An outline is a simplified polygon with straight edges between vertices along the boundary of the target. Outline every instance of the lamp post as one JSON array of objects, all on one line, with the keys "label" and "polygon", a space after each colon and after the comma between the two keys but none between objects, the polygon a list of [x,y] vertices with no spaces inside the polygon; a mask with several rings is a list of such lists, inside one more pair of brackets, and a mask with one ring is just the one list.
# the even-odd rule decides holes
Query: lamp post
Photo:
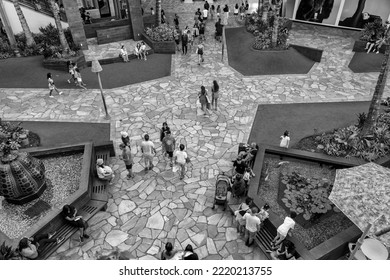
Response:
[{"label": "lamp post", "polygon": [[101,78],[100,80],[100,75],[99,73],[103,70],[98,60],[94,60],[93,62],[92,60],[92,65],[91,70],[92,72],[97,74],[98,80],[102,98],[105,111],[105,119],[110,119],[110,115],[108,114],[107,107],[103,91],[102,87]]}]

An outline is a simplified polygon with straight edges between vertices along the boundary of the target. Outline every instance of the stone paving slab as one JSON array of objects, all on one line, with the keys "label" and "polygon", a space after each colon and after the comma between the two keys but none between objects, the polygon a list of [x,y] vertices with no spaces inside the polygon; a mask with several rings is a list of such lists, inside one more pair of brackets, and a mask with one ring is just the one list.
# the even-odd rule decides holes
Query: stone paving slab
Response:
[{"label": "stone paving slab", "polygon": [[[94,259],[99,252],[116,248],[130,251],[136,259],[156,259],[161,248],[168,241],[173,242],[176,248],[181,249],[191,243],[202,259],[266,259],[258,247],[247,248],[243,243],[243,239],[235,233],[235,225],[232,215],[219,208],[211,209],[214,196],[216,176],[220,170],[231,170],[230,162],[236,155],[239,142],[247,142],[258,104],[271,104],[370,100],[379,73],[355,74],[346,67],[352,55],[353,38],[346,35],[334,34],[333,29],[318,29],[294,24],[290,41],[310,46],[320,46],[324,49],[323,62],[315,64],[307,75],[285,75],[244,77],[229,67],[226,55],[222,58],[222,45],[213,39],[213,22],[209,22],[206,31],[205,62],[198,67],[193,47],[186,56],[178,52],[173,58],[174,69],[170,77],[122,87],[105,91],[109,112],[111,116],[111,137],[119,155],[120,132],[124,130],[130,133],[134,163],[135,178],[126,181],[125,165],[117,158],[112,159],[113,168],[117,176],[117,182],[109,188],[110,197],[107,211],[95,217],[90,224],[91,239],[79,244],[76,234],[52,255],[51,259]],[[86,90],[81,97],[78,90],[66,90],[60,98],[48,99],[46,89],[0,89],[0,117],[17,120],[59,120],[89,122],[105,122],[99,90]],[[164,121],[168,122],[175,137],[187,143],[187,150],[191,158],[184,180],[179,180],[178,174],[172,171],[166,158],[162,155],[159,140],[159,129]],[[197,105],[197,94],[203,84],[209,90],[215,78],[219,82],[221,95],[217,111],[212,111],[210,116],[204,116]],[[163,5],[169,19],[177,12],[181,17],[180,27],[192,24],[194,9],[204,3],[186,4],[172,0],[164,0]],[[154,169],[145,173],[139,145],[143,133],[148,133],[156,145],[158,153],[154,160]],[[232,16],[229,20],[229,26],[238,26],[238,22]],[[146,1],[143,9],[148,10],[153,1]],[[386,97],[389,92],[389,82],[386,88]],[[230,5],[236,1],[229,0]]]}]

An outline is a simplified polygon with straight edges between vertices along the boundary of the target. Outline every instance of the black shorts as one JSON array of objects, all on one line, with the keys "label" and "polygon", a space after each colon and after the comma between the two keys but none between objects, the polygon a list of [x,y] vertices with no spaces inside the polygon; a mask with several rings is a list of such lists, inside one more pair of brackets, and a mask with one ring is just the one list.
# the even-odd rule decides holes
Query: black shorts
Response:
[{"label": "black shorts", "polygon": [[168,151],[166,152],[171,159],[173,156],[173,151]]},{"label": "black shorts", "polygon": [[134,164],[129,164],[131,165],[126,165],[126,169],[132,169],[132,165]]}]

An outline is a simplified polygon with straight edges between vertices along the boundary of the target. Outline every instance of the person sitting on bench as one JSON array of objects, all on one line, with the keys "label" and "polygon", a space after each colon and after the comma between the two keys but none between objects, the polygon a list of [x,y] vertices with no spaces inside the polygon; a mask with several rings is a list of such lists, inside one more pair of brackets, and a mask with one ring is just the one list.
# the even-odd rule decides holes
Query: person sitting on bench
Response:
[{"label": "person sitting on bench", "polygon": [[89,237],[85,232],[88,226],[87,221],[83,220],[82,216],[77,215],[77,210],[74,206],[70,205],[64,205],[63,207],[62,214],[67,223],[75,227],[79,228],[80,234],[80,242],[84,242],[84,238],[89,238]]},{"label": "person sitting on bench", "polygon": [[20,255],[21,255],[25,258],[30,259],[36,259],[39,257],[40,249],[42,246],[48,243],[52,243],[56,242],[57,244],[61,243],[64,239],[64,237],[53,238],[54,234],[55,236],[55,231],[54,233],[42,234],[37,234],[36,236],[32,237],[29,238],[25,237],[20,240],[18,248]]},{"label": "person sitting on bench", "polygon": [[112,182],[115,176],[113,171],[110,166],[104,165],[104,160],[100,158],[98,160],[97,158],[96,166],[97,174],[99,178],[99,179]]}]

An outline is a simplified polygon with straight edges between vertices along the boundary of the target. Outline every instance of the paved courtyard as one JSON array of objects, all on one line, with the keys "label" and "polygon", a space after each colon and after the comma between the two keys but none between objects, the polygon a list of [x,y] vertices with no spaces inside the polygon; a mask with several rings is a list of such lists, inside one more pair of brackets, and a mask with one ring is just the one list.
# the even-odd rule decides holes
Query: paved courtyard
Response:
[{"label": "paved courtyard", "polygon": [[[219,208],[212,210],[216,177],[219,171],[231,169],[231,160],[236,156],[238,143],[247,141],[258,104],[273,103],[296,103],[370,100],[379,73],[355,74],[347,68],[352,55],[353,38],[346,32],[295,24],[290,38],[290,42],[324,49],[322,62],[315,64],[307,75],[243,76],[228,66],[226,55],[222,58],[222,46],[213,39],[214,23],[209,23],[206,30],[205,63],[198,67],[194,49],[184,57],[180,52],[172,57],[172,76],[104,91],[111,119],[111,138],[119,155],[120,132],[124,130],[130,133],[133,153],[137,152],[133,169],[136,175],[133,180],[126,180],[126,173],[123,162],[116,158],[111,159],[117,177],[115,184],[109,188],[110,196],[107,211],[97,214],[90,222],[90,239],[81,244],[74,235],[50,258],[93,259],[97,252],[117,247],[122,250],[130,250],[135,259],[156,259],[161,248],[167,241],[171,241],[178,249],[192,243],[201,259],[265,259],[263,253],[256,247],[246,247],[242,238],[237,234],[232,215]],[[0,89],[0,117],[4,119],[88,122],[105,122],[103,108],[99,90],[65,90],[63,95],[48,99],[48,89],[16,89]],[[187,143],[187,150],[192,161],[188,168],[185,179],[181,181],[171,170],[169,163],[162,155],[159,140],[159,129],[163,121],[167,121],[177,139]],[[197,94],[203,84],[209,90],[214,79],[220,83],[221,98],[218,111],[213,111],[210,117],[203,116],[197,104]],[[176,11],[180,17],[180,26],[191,25],[195,8],[203,6],[203,2],[187,4],[174,0],[163,0],[163,8],[168,14],[169,20]],[[138,145],[143,133],[148,133],[157,145],[158,153],[153,170],[145,174]],[[145,11],[150,11],[152,1],[143,2]],[[239,25],[232,16],[228,27]],[[217,4],[230,3],[231,8],[236,1],[228,0]],[[390,93],[386,87],[386,97]]]}]

